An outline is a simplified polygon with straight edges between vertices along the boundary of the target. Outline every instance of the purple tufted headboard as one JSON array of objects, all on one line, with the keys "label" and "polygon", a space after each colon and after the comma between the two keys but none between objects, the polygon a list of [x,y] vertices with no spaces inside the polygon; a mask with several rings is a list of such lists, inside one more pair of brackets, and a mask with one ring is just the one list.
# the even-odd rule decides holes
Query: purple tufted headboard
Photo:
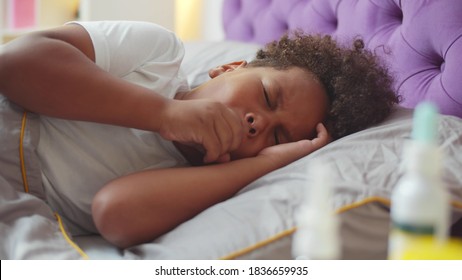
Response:
[{"label": "purple tufted headboard", "polygon": [[421,100],[430,100],[438,105],[441,113],[462,117],[462,1],[458,0],[224,0],[223,21],[227,40],[264,43],[277,39],[286,31],[300,28],[310,33],[331,34],[340,41],[346,42],[360,35],[368,47],[384,58],[396,80],[396,88],[404,98],[402,103],[404,107],[412,108]]}]

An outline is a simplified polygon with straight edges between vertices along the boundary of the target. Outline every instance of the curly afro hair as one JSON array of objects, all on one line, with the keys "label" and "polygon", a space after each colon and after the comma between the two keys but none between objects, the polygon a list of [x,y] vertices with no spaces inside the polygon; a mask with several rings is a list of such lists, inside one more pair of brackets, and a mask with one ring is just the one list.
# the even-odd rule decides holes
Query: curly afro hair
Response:
[{"label": "curly afro hair", "polygon": [[286,69],[290,67],[299,67],[315,75],[324,86],[330,101],[330,105],[325,123],[331,136],[336,139],[361,130],[383,121],[391,112],[394,105],[400,103],[400,96],[396,94],[392,88],[393,80],[386,68],[380,64],[379,59],[370,51],[364,48],[364,42],[360,39],[355,39],[351,48],[341,46],[328,35],[306,35],[300,31],[296,31],[292,34],[286,34],[280,40],[267,44],[264,49],[259,50],[255,59],[249,63],[248,67],[272,67],[276,69]]}]

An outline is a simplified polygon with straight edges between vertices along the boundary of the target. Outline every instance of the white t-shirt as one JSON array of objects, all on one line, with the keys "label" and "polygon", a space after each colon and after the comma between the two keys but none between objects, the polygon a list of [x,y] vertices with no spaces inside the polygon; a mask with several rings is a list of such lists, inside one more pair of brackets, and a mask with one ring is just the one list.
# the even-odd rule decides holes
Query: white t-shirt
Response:
[{"label": "white t-shirt", "polygon": [[[40,139],[37,152],[41,161],[43,182],[47,200],[51,207],[61,215],[72,234],[83,234],[96,231],[91,215],[91,205],[94,195],[109,181],[123,175],[150,168],[162,168],[187,165],[187,162],[171,142],[163,140],[157,133],[89,122],[71,121],[41,116]],[[183,45],[173,33],[153,23],[129,22],[82,22],[78,24],[84,27],[90,35],[94,46],[96,64],[103,69],[130,82],[146,87],[168,98],[173,98],[178,91],[189,90],[185,77],[180,73],[180,65],[184,55]]]}]

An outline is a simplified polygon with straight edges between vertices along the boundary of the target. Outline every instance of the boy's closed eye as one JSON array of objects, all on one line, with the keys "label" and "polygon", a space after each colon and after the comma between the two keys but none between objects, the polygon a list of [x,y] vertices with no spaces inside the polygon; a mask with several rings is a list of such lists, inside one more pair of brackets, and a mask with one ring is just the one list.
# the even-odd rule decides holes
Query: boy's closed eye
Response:
[{"label": "boy's closed eye", "polygon": [[[269,95],[267,91],[265,86],[262,83],[263,93],[267,106],[271,109],[273,109],[273,103],[272,103]],[[274,141],[275,145],[281,144],[278,136],[277,129],[274,129]]]}]

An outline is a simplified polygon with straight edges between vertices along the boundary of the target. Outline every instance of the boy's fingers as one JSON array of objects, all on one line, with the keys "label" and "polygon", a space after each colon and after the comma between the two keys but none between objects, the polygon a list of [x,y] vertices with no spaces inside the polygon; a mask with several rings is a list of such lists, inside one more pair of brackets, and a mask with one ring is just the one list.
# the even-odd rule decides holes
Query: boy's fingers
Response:
[{"label": "boy's fingers", "polygon": [[225,162],[230,160],[229,153],[239,147],[242,142],[242,138],[244,134],[244,123],[232,109],[227,108],[227,110],[222,111],[222,115],[218,116],[214,121],[213,126],[214,124],[213,130],[214,136],[209,134],[209,137],[216,137],[217,141],[217,145],[213,147],[213,141],[210,141],[204,144],[206,151],[206,155],[204,159],[205,163],[216,162]]},{"label": "boy's fingers", "polygon": [[287,143],[290,144],[295,144],[291,146],[291,147],[297,158],[298,157],[302,157],[311,153],[320,148],[321,148],[329,143],[330,136],[329,135],[327,130],[323,124],[319,123],[316,128],[317,130],[317,137],[312,140],[308,140],[306,139],[298,141],[294,143]]},{"label": "boy's fingers", "polygon": [[219,144],[218,149],[219,155],[229,152],[233,144],[234,133],[233,132],[232,127],[234,120],[231,116],[225,114],[229,113],[225,111],[219,116],[217,118],[214,122],[214,132],[218,138]]},{"label": "boy's fingers", "polygon": [[230,109],[229,110],[226,114],[227,119],[227,123],[229,126],[228,134],[230,135],[230,141],[223,152],[230,152],[236,149],[241,145],[243,136],[244,136],[245,132],[245,125],[244,120],[240,118],[237,114]]},{"label": "boy's fingers", "polygon": [[205,155],[203,159],[204,163],[209,163],[213,162],[222,154],[220,150],[221,150],[220,145],[220,140],[217,136],[215,132],[215,131],[210,132],[209,130],[207,134],[203,139],[203,143],[201,143],[205,151]]},{"label": "boy's fingers", "polygon": [[315,138],[311,141],[313,145],[317,148],[319,148],[329,143],[330,141],[330,136],[325,126],[321,123],[319,123],[316,127],[317,133],[317,137]]},{"label": "boy's fingers", "polygon": [[230,161],[231,159],[230,154],[228,153],[226,154],[224,154],[219,157],[216,161],[218,163],[225,163]]}]

